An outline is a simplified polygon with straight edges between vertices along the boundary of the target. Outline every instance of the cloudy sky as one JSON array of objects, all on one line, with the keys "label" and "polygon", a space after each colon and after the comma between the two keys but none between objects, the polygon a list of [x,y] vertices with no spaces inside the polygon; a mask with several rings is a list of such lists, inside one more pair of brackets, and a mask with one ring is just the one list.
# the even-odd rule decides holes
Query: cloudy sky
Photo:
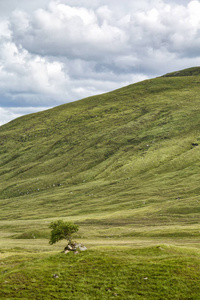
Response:
[{"label": "cloudy sky", "polygon": [[200,65],[200,1],[194,0],[189,1],[169,0],[142,0],[138,1],[128,0],[36,0],[32,1],[24,0],[0,0],[0,125],[24,114],[35,112],[93,95],[109,91],[142,80],[162,75],[168,72]]}]

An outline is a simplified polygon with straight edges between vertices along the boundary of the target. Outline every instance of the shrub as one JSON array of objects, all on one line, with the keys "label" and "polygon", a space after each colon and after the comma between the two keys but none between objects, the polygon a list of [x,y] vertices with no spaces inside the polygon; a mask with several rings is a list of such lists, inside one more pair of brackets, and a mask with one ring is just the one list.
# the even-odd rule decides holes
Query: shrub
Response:
[{"label": "shrub", "polygon": [[62,220],[58,220],[51,223],[49,227],[52,229],[51,234],[50,240],[49,242],[51,245],[61,240],[66,239],[69,243],[71,242],[72,234],[77,232],[79,227],[78,225],[74,224],[71,222],[65,222]]}]

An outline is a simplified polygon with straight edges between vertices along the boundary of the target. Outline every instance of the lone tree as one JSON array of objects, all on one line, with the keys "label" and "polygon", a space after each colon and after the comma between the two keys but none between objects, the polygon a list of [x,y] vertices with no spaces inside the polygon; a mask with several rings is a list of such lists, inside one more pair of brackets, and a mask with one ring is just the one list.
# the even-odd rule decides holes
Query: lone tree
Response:
[{"label": "lone tree", "polygon": [[61,240],[65,239],[69,242],[67,243],[71,243],[72,234],[77,232],[79,228],[79,226],[70,222],[65,222],[62,220],[56,220],[58,221],[51,222],[50,226],[48,227],[52,229],[51,234],[50,240],[49,242],[51,245]]}]

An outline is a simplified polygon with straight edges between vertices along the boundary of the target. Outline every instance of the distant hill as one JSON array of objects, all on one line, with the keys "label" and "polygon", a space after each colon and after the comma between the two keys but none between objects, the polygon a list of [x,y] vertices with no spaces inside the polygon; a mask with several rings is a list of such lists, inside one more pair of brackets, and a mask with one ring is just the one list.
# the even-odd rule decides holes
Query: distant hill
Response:
[{"label": "distant hill", "polygon": [[186,76],[199,76],[200,74],[200,67],[194,67],[186,69],[178,71],[177,71],[170,73],[165,74],[167,75],[163,75],[163,77],[172,77],[177,76],[175,77]]},{"label": "distant hill", "polygon": [[171,222],[186,223],[193,223],[198,222],[200,215],[200,99],[200,66],[168,74],[158,78],[137,83],[105,94],[87,98],[79,101],[59,106],[49,110],[24,116],[0,127],[0,220],[31,219],[38,219],[52,217],[78,216],[87,223],[92,219],[98,222],[108,222],[113,224],[137,222],[139,224],[154,224]]}]

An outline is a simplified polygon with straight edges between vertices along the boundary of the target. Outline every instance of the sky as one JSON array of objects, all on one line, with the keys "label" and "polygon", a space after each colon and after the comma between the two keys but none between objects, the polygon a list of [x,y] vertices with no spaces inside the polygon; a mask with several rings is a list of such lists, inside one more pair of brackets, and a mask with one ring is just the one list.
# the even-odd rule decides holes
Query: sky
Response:
[{"label": "sky", "polygon": [[166,73],[200,65],[200,1],[194,0],[189,1],[169,0],[142,0],[138,1],[128,0],[121,1],[117,0],[36,0],[32,1],[22,0],[0,0],[0,126],[22,115],[40,111],[62,104],[106,92],[143,80],[160,76]]}]

